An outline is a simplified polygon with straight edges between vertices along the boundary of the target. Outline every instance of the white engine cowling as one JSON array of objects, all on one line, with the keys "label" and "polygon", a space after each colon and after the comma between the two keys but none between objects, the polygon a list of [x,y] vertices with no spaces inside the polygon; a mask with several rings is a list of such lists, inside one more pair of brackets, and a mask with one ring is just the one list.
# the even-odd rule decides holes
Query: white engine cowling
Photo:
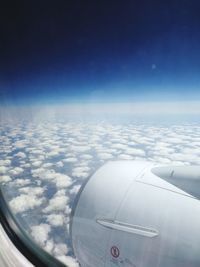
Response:
[{"label": "white engine cowling", "polygon": [[[112,267],[116,266],[139,267],[200,267],[200,201],[191,193],[186,190],[181,180],[185,173],[191,176],[191,180],[199,181],[196,172],[200,173],[200,168],[180,167],[160,167],[148,162],[126,161],[114,161],[106,164],[97,171],[87,182],[80,192],[73,212],[71,226],[71,234],[74,252],[82,267]],[[177,178],[178,182],[181,186],[177,186]]]}]

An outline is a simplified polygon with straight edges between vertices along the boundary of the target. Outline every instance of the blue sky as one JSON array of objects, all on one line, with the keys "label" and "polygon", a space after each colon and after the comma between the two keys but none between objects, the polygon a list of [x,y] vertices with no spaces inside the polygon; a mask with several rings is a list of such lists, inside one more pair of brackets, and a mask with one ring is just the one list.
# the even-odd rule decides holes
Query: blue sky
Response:
[{"label": "blue sky", "polygon": [[199,31],[200,21],[198,12],[200,5],[197,1],[149,1],[145,0],[139,1],[129,1],[101,1],[97,3],[93,1],[86,1],[83,5],[82,1],[60,1],[56,4],[38,1],[24,3],[20,0],[17,4],[3,4],[1,11],[1,26],[0,31],[2,42],[0,53],[1,58],[0,69],[0,90],[1,104],[10,105],[53,103],[117,102],[192,101],[200,99],[199,87],[200,83],[200,54],[199,49],[200,35]]}]

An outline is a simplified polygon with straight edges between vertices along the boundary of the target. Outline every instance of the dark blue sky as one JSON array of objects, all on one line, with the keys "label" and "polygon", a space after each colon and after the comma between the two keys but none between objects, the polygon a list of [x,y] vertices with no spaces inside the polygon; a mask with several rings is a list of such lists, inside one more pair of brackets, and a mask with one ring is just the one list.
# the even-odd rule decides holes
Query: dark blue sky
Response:
[{"label": "dark blue sky", "polygon": [[158,100],[195,100],[200,99],[200,15],[200,2],[196,0],[181,0],[153,1],[149,0],[103,1],[68,1],[64,0],[54,1],[4,1],[0,7],[0,95],[2,103],[39,102],[76,101],[138,101],[143,100],[147,101]]}]

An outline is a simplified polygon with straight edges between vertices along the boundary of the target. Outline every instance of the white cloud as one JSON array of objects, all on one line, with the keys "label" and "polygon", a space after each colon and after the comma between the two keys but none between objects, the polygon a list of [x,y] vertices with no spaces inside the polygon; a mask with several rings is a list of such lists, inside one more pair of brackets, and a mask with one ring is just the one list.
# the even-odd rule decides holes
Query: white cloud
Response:
[{"label": "white cloud", "polygon": [[176,137],[169,137],[165,138],[165,142],[172,144],[178,144],[183,143],[183,139],[182,141],[178,136]]},{"label": "white cloud", "polygon": [[130,147],[134,146],[138,143],[131,141],[126,143],[128,144],[127,145]]},{"label": "white cloud", "polygon": [[2,175],[2,177],[0,174],[0,183],[6,183],[10,181],[11,181],[11,180],[10,176],[6,175]]},{"label": "white cloud", "polygon": [[32,162],[32,166],[34,167],[38,167],[41,166],[42,162],[43,161],[40,161],[36,160]]},{"label": "white cloud", "polygon": [[65,266],[74,267],[79,267],[79,264],[78,263],[75,259],[70,256],[69,256],[61,255],[63,256],[58,256],[56,257],[57,259],[65,264],[67,265]]},{"label": "white cloud", "polygon": [[21,193],[24,193],[30,195],[40,196],[44,193],[45,189],[46,188],[38,187],[34,187],[30,186],[32,187],[24,187],[19,189],[20,194]]},{"label": "white cloud", "polygon": [[35,156],[31,156],[29,157],[30,161],[35,162],[33,161],[38,161],[42,162],[46,159],[45,155],[33,155]]},{"label": "white cloud", "polygon": [[123,150],[126,150],[128,148],[127,145],[119,143],[114,143],[112,146],[112,148]]},{"label": "white cloud", "polygon": [[82,153],[87,151],[91,149],[91,148],[92,147],[88,146],[84,145],[86,146],[82,145],[76,146],[72,145],[70,149],[72,150],[70,151],[73,151],[75,153]]},{"label": "white cloud", "polygon": [[86,160],[90,160],[94,157],[92,155],[88,154],[87,154],[80,155],[81,158]]},{"label": "white cloud", "polygon": [[60,226],[62,226],[64,223],[64,216],[61,214],[51,214],[47,216],[47,222],[51,225],[55,227]]},{"label": "white cloud", "polygon": [[11,160],[7,159],[3,160],[0,160],[0,167],[3,166],[10,166],[11,164]]},{"label": "white cloud", "polygon": [[192,154],[191,154],[175,153],[173,154],[172,154],[168,157],[173,161],[179,161],[186,162],[190,162],[194,164],[200,164],[200,159],[198,155]]},{"label": "white cloud", "polygon": [[158,155],[164,155],[162,156],[166,155],[167,156],[173,154],[175,151],[175,149],[171,147],[163,146],[155,145],[153,148],[152,153]]},{"label": "white cloud", "polygon": [[98,153],[98,157],[103,160],[106,160],[114,158],[113,157],[113,155],[109,153],[105,153],[107,152],[103,153]]},{"label": "white cloud", "polygon": [[54,196],[54,197],[61,196],[65,196],[66,194],[65,189],[62,189],[58,190]]},{"label": "white cloud", "polygon": [[183,154],[192,155],[190,156],[196,155],[200,156],[200,151],[199,147],[194,146],[192,147],[188,148],[190,147],[182,148],[181,150],[182,155]]},{"label": "white cloud", "polygon": [[65,154],[66,158],[73,157],[75,157],[75,154],[72,152],[68,153]]},{"label": "white cloud", "polygon": [[125,154],[120,154],[118,157],[118,159],[125,160],[131,160],[134,158],[132,156]]},{"label": "white cloud", "polygon": [[[41,180],[43,177],[43,173],[45,176],[45,172],[47,172],[47,170],[41,167],[36,169],[31,169],[31,173],[34,178],[37,177],[39,177]],[[49,169],[48,172],[50,172]]]},{"label": "white cloud", "polygon": [[74,187],[70,190],[70,194],[77,194],[80,189],[81,186],[80,185],[77,185],[73,186]]},{"label": "white cloud", "polygon": [[56,173],[54,177],[54,181],[57,187],[58,188],[62,188],[69,187],[72,183],[72,181],[70,177],[66,175],[58,173]]},{"label": "white cloud", "polygon": [[69,202],[69,197],[65,196],[57,196],[55,197],[49,201],[49,203],[45,209],[43,211],[45,212],[43,213],[47,213],[55,211],[64,211],[66,207],[68,202]]},{"label": "white cloud", "polygon": [[172,160],[169,159],[161,156],[162,157],[157,156],[150,159],[156,163],[167,164],[172,164]]},{"label": "white cloud", "polygon": [[65,165],[62,163],[64,162],[60,161],[56,163],[56,167],[61,168]]},{"label": "white cloud", "polygon": [[19,153],[15,154],[15,156],[23,159],[26,158],[26,154],[23,152],[17,152]]},{"label": "white cloud", "polygon": [[0,166],[0,174],[5,174],[6,173],[8,169],[4,166]]},{"label": "white cloud", "polygon": [[21,164],[21,167],[26,168],[26,169],[31,167],[31,164],[29,163],[24,163],[26,164]]},{"label": "white cloud", "polygon": [[39,224],[41,225],[32,226],[31,229],[31,234],[35,241],[42,247],[45,247],[43,246],[47,245],[47,243],[49,236],[50,231],[51,233],[51,229],[50,225],[46,224]]},{"label": "white cloud", "polygon": [[55,183],[58,188],[67,187],[69,187],[70,186],[72,182],[71,178],[67,175],[60,173],[56,172],[53,170],[47,170],[43,168],[39,168],[39,169],[32,170],[33,177],[38,177],[42,180],[48,180],[54,183]]},{"label": "white cloud", "polygon": [[70,163],[74,163],[78,161],[77,158],[73,157],[68,157],[70,158],[63,159],[63,162]]},{"label": "white cloud", "polygon": [[13,168],[8,172],[12,175],[15,176],[16,176],[22,173],[23,173],[24,170],[20,167],[15,167]]},{"label": "white cloud", "polygon": [[14,148],[20,149],[25,148],[27,145],[27,141],[23,140],[19,140],[21,141],[16,141],[14,145],[16,147]]},{"label": "white cloud", "polygon": [[[28,152],[33,155],[35,156],[35,155],[39,156],[37,155],[43,155],[44,154],[43,150],[34,148],[29,148]],[[27,149],[26,150],[27,152]]]},{"label": "white cloud", "polygon": [[32,209],[39,206],[43,203],[44,199],[45,198],[38,198],[37,196],[31,195],[22,194],[18,196],[10,201],[9,204],[11,208],[11,209],[14,213],[18,213],[26,211],[30,209]]},{"label": "white cloud", "polygon": [[13,180],[12,184],[17,187],[19,187],[27,185],[31,183],[31,180],[29,179],[16,179],[14,180]]},{"label": "white cloud", "polygon": [[69,222],[69,216],[71,213],[71,207],[70,209],[69,205],[67,205],[64,212],[68,217],[66,217],[66,222]]},{"label": "white cloud", "polygon": [[59,155],[59,150],[56,150],[46,153],[46,157],[51,157],[49,158],[54,157],[55,157]]},{"label": "white cloud", "polygon": [[88,177],[90,169],[89,167],[85,166],[81,167],[77,167],[73,169],[72,174],[73,177],[81,178],[85,178]]},{"label": "white cloud", "polygon": [[47,251],[48,253],[52,254],[52,251],[54,247],[54,243],[53,239],[49,239],[51,240],[46,240],[46,243],[44,247],[43,245],[43,249]]},{"label": "white cloud", "polygon": [[63,243],[58,243],[60,244],[55,244],[55,246],[53,252],[54,256],[59,257],[59,256],[66,255],[68,252],[69,251],[67,245]]},{"label": "white cloud", "polygon": [[49,168],[53,166],[53,163],[44,163],[42,166],[42,168]]},{"label": "white cloud", "polygon": [[141,149],[135,148],[127,148],[125,151],[126,154],[137,156],[145,156],[145,151]]}]

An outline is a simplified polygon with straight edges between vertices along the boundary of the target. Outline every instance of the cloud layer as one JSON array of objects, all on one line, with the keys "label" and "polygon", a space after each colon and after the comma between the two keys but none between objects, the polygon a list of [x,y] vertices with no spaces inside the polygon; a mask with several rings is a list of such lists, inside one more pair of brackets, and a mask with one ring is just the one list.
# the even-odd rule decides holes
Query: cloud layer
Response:
[{"label": "cloud layer", "polygon": [[107,161],[120,159],[129,160],[147,160],[163,164],[183,165],[200,164],[200,126],[193,124],[155,125],[136,123],[121,124],[117,123],[90,123],[82,122],[78,123],[68,122],[63,123],[46,121],[41,123],[19,123],[14,126],[7,124],[0,137],[0,180],[7,200],[13,212],[17,217],[20,223],[27,226],[27,231],[39,245],[70,267],[77,267],[78,263],[74,259],[68,231],[69,227],[69,218],[75,196],[85,180],[90,176],[103,164]]}]

